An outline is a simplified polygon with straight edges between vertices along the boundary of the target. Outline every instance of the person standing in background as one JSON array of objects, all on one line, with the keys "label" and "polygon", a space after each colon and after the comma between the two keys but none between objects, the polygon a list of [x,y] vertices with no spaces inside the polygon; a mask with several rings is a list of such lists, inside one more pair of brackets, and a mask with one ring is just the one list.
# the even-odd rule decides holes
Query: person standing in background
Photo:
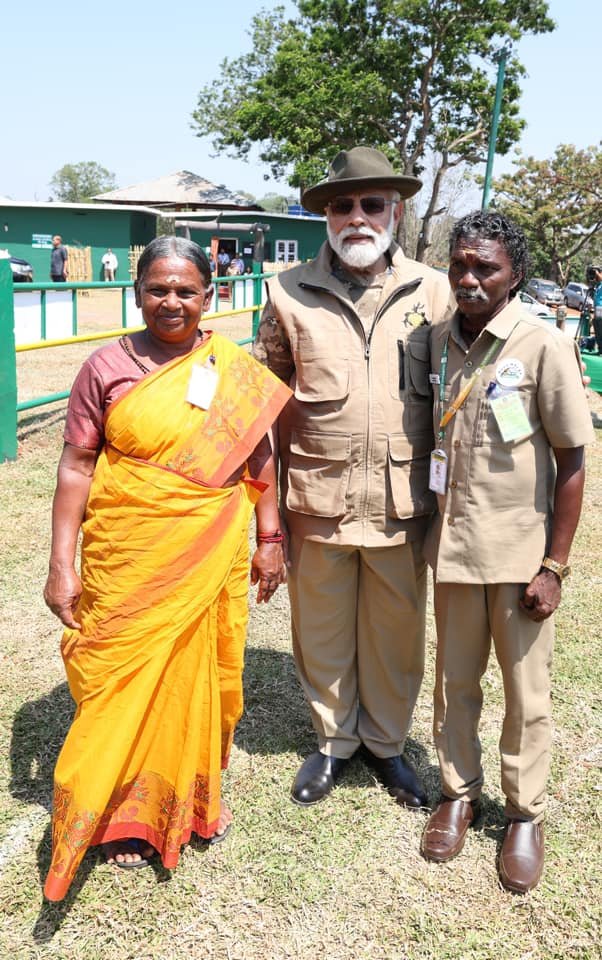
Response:
[{"label": "person standing in background", "polygon": [[593,267],[595,280],[593,299],[593,311],[594,315],[593,320],[595,338],[598,354],[602,354],[602,268]]},{"label": "person standing in background", "polygon": [[104,269],[104,281],[115,281],[115,275],[118,265],[118,261],[116,255],[112,252],[111,248],[108,248],[101,261]]},{"label": "person standing in background", "polygon": [[68,268],[68,254],[67,250],[62,244],[62,239],[60,235],[55,235],[52,239],[52,246],[50,266],[50,277],[53,282],[64,282],[67,280]]}]

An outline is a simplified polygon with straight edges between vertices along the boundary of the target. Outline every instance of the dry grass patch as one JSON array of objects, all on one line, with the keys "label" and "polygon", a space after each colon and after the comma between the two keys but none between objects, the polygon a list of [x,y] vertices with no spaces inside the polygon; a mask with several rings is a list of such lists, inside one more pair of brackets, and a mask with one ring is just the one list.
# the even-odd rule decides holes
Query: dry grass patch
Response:
[{"label": "dry grass patch", "polygon": [[[482,732],[487,783],[485,820],[471,833],[462,856],[448,865],[427,864],[417,853],[425,816],[398,808],[358,760],[351,766],[341,787],[315,809],[303,810],[289,802],[290,787],[301,758],[314,748],[313,734],[291,661],[287,599],[282,591],[269,606],[252,607],[245,675],[246,711],[238,730],[230,768],[225,777],[225,794],[236,815],[229,841],[208,850],[191,843],[173,875],[159,867],[129,873],[106,866],[94,851],[88,854],[68,899],[61,905],[45,904],[40,886],[49,862],[49,808],[53,765],[72,712],[58,651],[59,628],[40,600],[48,552],[50,502],[61,441],[63,406],[21,417],[18,462],[0,466],[0,487],[5,513],[5,542],[0,568],[3,609],[0,684],[0,874],[0,957],[72,960],[296,960],[317,955],[342,960],[589,960],[599,957],[600,793],[602,786],[598,675],[600,578],[598,556],[602,533],[602,445],[590,451],[586,508],[572,558],[575,573],[567,583],[558,622],[554,688],[555,748],[547,826],[547,865],[542,885],[525,898],[515,897],[498,887],[495,861],[503,823],[497,745],[502,708],[502,685],[494,663],[487,672]],[[409,748],[434,800],[439,789],[430,729],[434,639],[430,612],[428,663]],[[592,411],[602,414],[600,398],[591,396]]]}]

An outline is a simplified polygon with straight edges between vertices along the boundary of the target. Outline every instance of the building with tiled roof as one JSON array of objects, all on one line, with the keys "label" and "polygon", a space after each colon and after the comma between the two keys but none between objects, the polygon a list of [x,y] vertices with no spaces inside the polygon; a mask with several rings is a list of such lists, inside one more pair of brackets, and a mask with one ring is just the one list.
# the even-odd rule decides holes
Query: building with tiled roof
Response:
[{"label": "building with tiled roof", "polygon": [[215,209],[222,210],[261,210],[262,208],[245,197],[229,190],[223,185],[217,185],[189,171],[180,171],[157,179],[110,191],[93,197],[94,201],[116,204],[131,204],[149,206],[154,208],[174,211]]}]

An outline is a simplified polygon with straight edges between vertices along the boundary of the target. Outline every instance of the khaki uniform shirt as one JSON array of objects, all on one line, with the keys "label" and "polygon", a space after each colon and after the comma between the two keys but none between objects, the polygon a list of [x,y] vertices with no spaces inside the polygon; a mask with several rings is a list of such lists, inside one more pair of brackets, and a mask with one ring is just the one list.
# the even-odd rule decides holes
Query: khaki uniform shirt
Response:
[{"label": "khaki uniform shirt", "polygon": [[[442,446],[448,457],[447,496],[438,498],[440,512],[430,529],[425,552],[439,582],[488,583],[528,583],[537,572],[549,544],[555,482],[555,464],[552,448],[574,448],[592,442],[594,435],[583,384],[577,344],[548,323],[524,313],[516,296],[486,327],[469,349],[462,340],[457,313],[449,322],[432,331],[432,370],[439,374],[444,343],[448,337],[448,358],[444,405],[445,410],[482,361],[495,337],[499,342],[491,361],[486,365],[462,407],[446,427]],[[527,434],[504,443],[489,400],[499,391],[501,382],[507,383],[504,393],[517,392],[528,421]],[[434,426],[436,437],[442,410],[435,385]]]},{"label": "khaki uniform shirt", "polygon": [[291,386],[295,393],[278,420],[282,500],[289,529],[301,537],[330,543],[377,547],[423,538],[427,519],[435,508],[434,496],[428,491],[428,460],[433,443],[429,351],[429,326],[444,319],[451,297],[446,275],[406,258],[395,244],[391,248],[391,259],[370,325],[363,324],[353,297],[358,293],[333,271],[333,252],[326,242],[315,261],[285,271],[268,282],[268,295],[254,348],[254,355]]}]

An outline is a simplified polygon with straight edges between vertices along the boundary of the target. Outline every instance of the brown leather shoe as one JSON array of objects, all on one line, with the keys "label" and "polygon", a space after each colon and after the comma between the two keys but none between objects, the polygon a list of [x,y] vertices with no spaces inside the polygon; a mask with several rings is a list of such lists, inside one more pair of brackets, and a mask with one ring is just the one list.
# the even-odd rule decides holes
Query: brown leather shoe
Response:
[{"label": "brown leather shoe", "polygon": [[508,823],[499,858],[499,871],[500,879],[504,887],[514,892],[523,894],[534,888],[538,883],[542,875],[544,862],[544,837],[543,824],[526,821],[512,820]]},{"label": "brown leather shoe", "polygon": [[468,829],[475,821],[478,815],[480,805],[478,800],[470,801],[441,797],[438,805],[429,818],[421,842],[421,853],[426,859],[438,862],[444,862],[453,858],[462,850]]}]

